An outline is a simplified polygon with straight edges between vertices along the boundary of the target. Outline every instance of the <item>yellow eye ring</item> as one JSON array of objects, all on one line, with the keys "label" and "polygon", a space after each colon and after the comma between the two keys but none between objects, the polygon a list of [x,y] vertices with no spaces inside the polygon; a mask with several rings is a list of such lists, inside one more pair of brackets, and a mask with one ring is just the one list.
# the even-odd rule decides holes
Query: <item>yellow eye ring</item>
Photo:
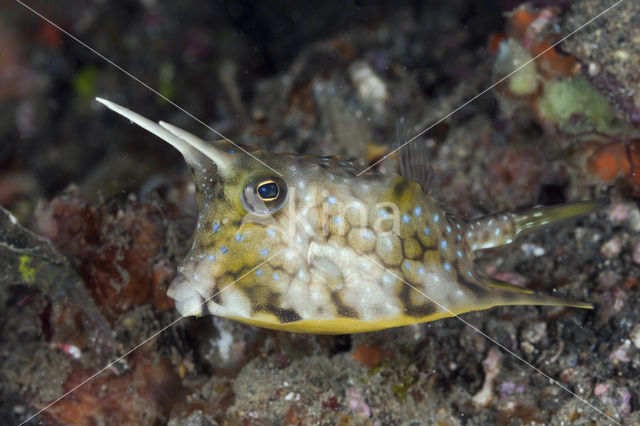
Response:
[{"label": "yellow eye ring", "polygon": [[248,183],[244,188],[241,198],[243,207],[249,212],[260,216],[269,215],[279,210],[285,203],[287,199],[287,186],[286,182],[278,177],[259,177]]},{"label": "yellow eye ring", "polygon": [[263,201],[268,202],[276,200],[280,194],[280,189],[278,184],[274,179],[270,179],[262,182],[256,186],[256,195]]}]

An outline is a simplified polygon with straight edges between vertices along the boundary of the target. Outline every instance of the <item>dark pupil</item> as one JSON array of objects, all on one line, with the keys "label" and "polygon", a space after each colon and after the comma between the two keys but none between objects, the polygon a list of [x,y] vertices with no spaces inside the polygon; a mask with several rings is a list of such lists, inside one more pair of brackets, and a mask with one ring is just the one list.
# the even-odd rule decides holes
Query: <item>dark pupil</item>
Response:
[{"label": "dark pupil", "polygon": [[273,199],[277,197],[279,190],[278,185],[274,182],[269,182],[258,186],[257,191],[261,199]]}]

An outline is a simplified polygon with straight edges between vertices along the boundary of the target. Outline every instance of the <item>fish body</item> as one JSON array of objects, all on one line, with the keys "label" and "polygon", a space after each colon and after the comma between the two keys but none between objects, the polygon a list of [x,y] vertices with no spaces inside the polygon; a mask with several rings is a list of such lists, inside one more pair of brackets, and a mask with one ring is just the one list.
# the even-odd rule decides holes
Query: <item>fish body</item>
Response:
[{"label": "fish body", "polygon": [[167,141],[179,150],[193,169],[199,213],[192,247],[181,265],[168,293],[182,316],[212,314],[263,327],[297,332],[331,334],[363,332],[428,321],[501,305],[560,305],[589,308],[588,304],[542,295],[483,276],[474,266],[475,251],[511,243],[516,237],[557,222],[589,213],[602,206],[603,201],[588,201],[515,213],[506,213],[468,221],[452,216],[440,207],[420,177],[426,175],[415,152],[407,151],[404,155],[403,175],[361,171],[354,163],[335,158],[272,153],[222,141],[209,143],[167,123],[155,123],[109,101],[97,100]]}]

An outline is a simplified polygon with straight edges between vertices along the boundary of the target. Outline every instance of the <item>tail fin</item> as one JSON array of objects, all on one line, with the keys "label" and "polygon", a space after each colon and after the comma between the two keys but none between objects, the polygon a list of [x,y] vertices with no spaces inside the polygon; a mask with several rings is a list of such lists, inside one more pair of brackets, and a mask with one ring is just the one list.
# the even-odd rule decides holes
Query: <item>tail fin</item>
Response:
[{"label": "tail fin", "polygon": [[540,207],[513,214],[516,231],[516,236],[522,236],[537,230],[541,229],[589,214],[609,204],[609,200],[605,198],[596,200],[578,202],[556,206]]},{"label": "tail fin", "polygon": [[578,202],[553,206],[538,207],[515,213],[507,213],[491,215],[467,223],[467,239],[473,251],[509,244],[517,237],[586,215],[608,205],[610,200],[605,199]]}]

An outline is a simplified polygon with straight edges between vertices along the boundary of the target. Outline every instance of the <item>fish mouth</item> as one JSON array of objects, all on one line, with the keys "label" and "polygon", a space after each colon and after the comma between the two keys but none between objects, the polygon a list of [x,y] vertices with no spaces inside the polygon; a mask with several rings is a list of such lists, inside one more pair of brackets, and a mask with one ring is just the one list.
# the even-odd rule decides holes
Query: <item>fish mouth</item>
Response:
[{"label": "fish mouth", "polygon": [[199,316],[203,315],[203,310],[206,305],[206,299],[195,289],[191,286],[190,281],[183,273],[178,273],[167,290],[167,295],[173,299],[177,310],[183,317],[190,316]]},{"label": "fish mouth", "polygon": [[167,291],[167,295],[173,299],[177,310],[183,317],[190,316],[201,316],[211,313],[208,308],[211,299],[215,301],[218,293],[214,292],[215,288],[215,280],[206,273],[201,262],[188,261],[182,264],[178,268],[178,273],[170,285]]}]

